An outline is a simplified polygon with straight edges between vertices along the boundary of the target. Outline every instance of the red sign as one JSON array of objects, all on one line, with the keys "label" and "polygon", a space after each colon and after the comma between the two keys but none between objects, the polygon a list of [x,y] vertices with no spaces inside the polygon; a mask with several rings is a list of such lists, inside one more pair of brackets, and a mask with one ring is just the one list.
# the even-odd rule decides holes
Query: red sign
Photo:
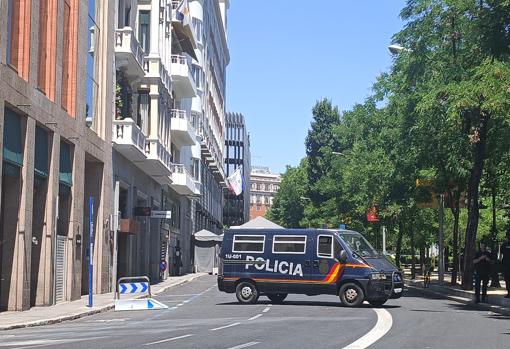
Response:
[{"label": "red sign", "polygon": [[378,222],[379,220],[378,216],[377,215],[377,209],[374,205],[373,207],[369,208],[367,212],[367,221],[370,222]]}]

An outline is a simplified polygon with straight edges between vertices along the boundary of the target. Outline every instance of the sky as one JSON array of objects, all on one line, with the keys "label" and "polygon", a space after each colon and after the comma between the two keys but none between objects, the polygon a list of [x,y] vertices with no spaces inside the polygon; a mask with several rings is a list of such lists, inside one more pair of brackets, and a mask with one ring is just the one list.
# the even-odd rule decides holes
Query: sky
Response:
[{"label": "sky", "polygon": [[348,110],[371,94],[371,87],[377,76],[389,69],[392,57],[387,49],[393,35],[402,29],[403,23],[398,16],[406,1],[401,0],[231,0],[228,15],[228,42],[230,53],[230,61],[227,72],[227,111],[243,113],[251,139],[252,165],[267,166],[273,171],[283,173],[287,165],[296,166],[305,155],[305,140],[312,118],[311,110],[317,100],[328,98],[341,110]]}]

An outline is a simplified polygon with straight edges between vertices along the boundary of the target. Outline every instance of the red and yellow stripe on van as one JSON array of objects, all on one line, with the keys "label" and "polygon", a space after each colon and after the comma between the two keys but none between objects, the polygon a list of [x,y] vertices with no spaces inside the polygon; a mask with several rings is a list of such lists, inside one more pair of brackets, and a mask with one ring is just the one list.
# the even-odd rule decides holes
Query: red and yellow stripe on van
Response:
[{"label": "red and yellow stripe on van", "polygon": [[[252,278],[256,282],[260,282],[283,283],[299,283],[322,284],[331,284],[336,283],[343,273],[345,269],[349,267],[354,268],[372,268],[368,265],[364,264],[348,264],[342,265],[339,263],[335,263],[331,268],[326,276],[321,280],[315,280],[293,279],[271,278]],[[232,277],[225,277],[225,280],[230,281],[235,281],[240,278]]]}]

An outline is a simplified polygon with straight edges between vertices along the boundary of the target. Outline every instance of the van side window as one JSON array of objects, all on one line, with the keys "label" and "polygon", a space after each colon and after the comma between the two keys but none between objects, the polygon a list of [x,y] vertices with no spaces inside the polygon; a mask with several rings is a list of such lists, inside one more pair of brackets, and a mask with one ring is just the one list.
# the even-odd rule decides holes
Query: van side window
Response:
[{"label": "van side window", "polygon": [[232,252],[241,253],[264,253],[265,236],[261,235],[234,235],[233,239],[233,243]]},{"label": "van side window", "polygon": [[306,236],[297,236],[286,235],[282,236],[274,236],[273,245],[273,253],[279,253],[300,254],[304,254],[306,250]]},{"label": "van side window", "polygon": [[317,245],[317,255],[318,257],[331,258],[333,257],[333,237],[329,235],[320,235],[318,236]]}]

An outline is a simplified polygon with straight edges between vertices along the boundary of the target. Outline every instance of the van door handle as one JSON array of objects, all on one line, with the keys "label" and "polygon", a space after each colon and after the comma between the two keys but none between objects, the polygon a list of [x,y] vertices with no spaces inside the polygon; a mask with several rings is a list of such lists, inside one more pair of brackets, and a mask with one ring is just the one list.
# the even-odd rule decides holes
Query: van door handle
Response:
[{"label": "van door handle", "polygon": [[305,260],[304,266],[305,265],[307,267],[311,266],[311,261],[309,260]]},{"label": "van door handle", "polygon": [[314,268],[315,267],[319,267],[319,260],[314,260],[313,263]]}]

